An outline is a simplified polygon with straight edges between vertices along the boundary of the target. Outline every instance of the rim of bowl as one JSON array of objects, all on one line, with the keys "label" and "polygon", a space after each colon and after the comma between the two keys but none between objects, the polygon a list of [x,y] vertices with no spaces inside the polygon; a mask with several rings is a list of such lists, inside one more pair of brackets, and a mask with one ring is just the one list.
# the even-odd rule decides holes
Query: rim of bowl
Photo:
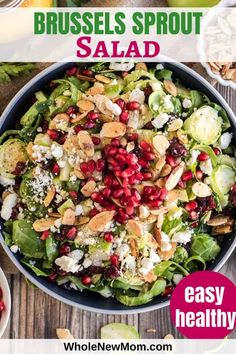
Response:
[{"label": "rim of bowl", "polygon": [[[143,313],[156,310],[167,306],[170,304],[170,300],[169,300],[142,308],[142,307],[133,309],[129,308],[122,310],[116,310],[98,309],[69,300],[49,289],[43,285],[21,265],[4,241],[2,234],[0,232],[0,241],[5,251],[15,265],[25,277],[31,281],[36,286],[47,294],[60,301],[74,307],[85,310],[97,313],[110,314],[134,314]],[[173,65],[186,72],[198,81],[209,90],[222,105],[227,107],[227,112],[236,125],[236,118],[231,108],[225,100],[216,89],[199,74],[190,68],[183,64],[169,59],[163,56],[159,56],[164,63],[168,61]],[[48,74],[66,64],[66,62],[59,62],[52,65],[45,69],[28,82],[14,97],[9,103],[3,112],[0,127],[4,124],[4,118],[10,113],[12,108],[28,90],[33,85],[40,79],[48,75]],[[236,246],[236,236],[231,245],[223,257],[219,260],[218,264],[211,270],[218,272],[228,259]]]},{"label": "rim of bowl", "polygon": [[9,285],[5,275],[1,267],[0,270],[0,286],[2,290],[3,296],[3,300],[6,306],[6,308],[2,314],[0,321],[0,338],[1,338],[7,326],[9,320],[11,309],[11,297]]}]

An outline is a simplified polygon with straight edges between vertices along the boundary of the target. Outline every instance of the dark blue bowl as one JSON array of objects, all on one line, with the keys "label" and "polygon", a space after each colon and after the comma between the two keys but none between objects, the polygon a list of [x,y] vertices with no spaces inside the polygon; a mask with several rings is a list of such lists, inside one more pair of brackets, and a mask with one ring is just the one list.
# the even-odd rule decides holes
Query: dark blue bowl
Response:
[{"label": "dark blue bowl", "polygon": [[[92,311],[114,314],[137,313],[154,310],[168,305],[170,300],[166,297],[158,297],[148,304],[141,306],[129,308],[121,304],[113,298],[105,298],[95,293],[87,291],[81,292],[73,290],[69,291],[59,287],[53,283],[48,281],[42,277],[37,277],[31,270],[20,263],[20,257],[12,253],[9,248],[5,245],[1,234],[0,239],[4,249],[17,268],[36,286],[55,298],[73,306]],[[23,87],[8,105],[2,115],[0,122],[0,134],[3,134],[6,130],[14,128],[15,124],[30,106],[35,92],[39,90],[43,90],[46,84],[52,80],[62,76],[65,70],[71,67],[73,63],[57,63],[44,70]],[[165,63],[165,67],[173,71],[175,76],[179,78],[184,85],[189,88],[199,90],[203,92],[213,101],[221,105],[227,112],[234,131],[236,131],[236,119],[232,111],[226,102],[222,97],[208,82],[195,72],[184,65],[179,63]],[[223,240],[221,253],[210,265],[207,269],[218,271],[226,261],[232,252],[236,244],[236,233],[227,236]]]}]

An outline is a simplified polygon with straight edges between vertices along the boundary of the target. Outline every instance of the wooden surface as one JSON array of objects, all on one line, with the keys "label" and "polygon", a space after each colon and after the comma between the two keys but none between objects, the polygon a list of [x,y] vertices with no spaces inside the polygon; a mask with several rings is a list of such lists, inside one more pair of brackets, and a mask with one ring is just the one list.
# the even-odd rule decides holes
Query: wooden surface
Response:
[{"label": "wooden surface", "polygon": [[[13,274],[8,276],[12,297],[12,304],[11,319],[3,338],[55,338],[55,329],[59,327],[65,328],[69,328],[76,338],[99,338],[99,330],[102,325],[112,322],[122,322],[136,326],[143,338],[161,338],[169,333],[173,334],[177,339],[181,337],[171,323],[168,307],[166,308],[139,315],[127,315],[117,316],[93,313],[77,309],[64,304],[50,297],[39,290],[27,284],[23,276],[19,274]],[[236,284],[236,250],[226,264],[220,271],[227,276]],[[236,91],[221,86],[217,86],[218,91],[224,96],[235,113],[236,111]],[[156,328],[156,334],[145,332],[150,328]],[[236,338],[236,330],[231,334],[231,338]]]}]

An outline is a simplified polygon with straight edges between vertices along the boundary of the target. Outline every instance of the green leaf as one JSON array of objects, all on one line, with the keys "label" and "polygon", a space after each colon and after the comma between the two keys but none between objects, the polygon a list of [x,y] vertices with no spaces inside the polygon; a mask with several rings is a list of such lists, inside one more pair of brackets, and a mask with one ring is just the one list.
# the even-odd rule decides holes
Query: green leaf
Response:
[{"label": "green leaf", "polygon": [[205,270],[206,268],[206,264],[204,260],[201,256],[192,256],[188,258],[184,264],[184,267],[188,270],[192,272],[194,271],[198,271],[199,269],[199,264],[200,266],[200,270]]},{"label": "green leaf", "polygon": [[[46,277],[51,276],[49,275],[53,272],[51,271],[43,271],[43,270],[39,268],[35,265],[32,263],[31,265],[30,260],[31,262],[33,261],[26,258],[22,258],[24,259],[21,259],[21,262],[31,269],[37,276],[41,276]],[[33,262],[35,262],[34,259]]]},{"label": "green leaf", "polygon": [[41,258],[45,256],[45,248],[43,243],[40,239],[40,234],[34,231],[31,223],[29,223],[25,220],[15,220],[13,223],[13,243],[17,245],[19,248],[22,254],[30,258]]},{"label": "green leaf", "polygon": [[129,84],[131,82],[137,81],[141,79],[142,77],[145,78],[154,79],[155,81],[155,76],[152,74],[146,71],[142,70],[135,70],[133,71],[124,78],[125,85]]},{"label": "green leaf", "polygon": [[198,234],[194,236],[193,235],[192,242],[190,252],[192,256],[199,256],[205,261],[210,261],[216,258],[219,253],[221,249],[216,240],[216,239],[207,234],[201,233],[203,234]]},{"label": "green leaf", "polygon": [[50,235],[45,241],[46,253],[48,260],[51,264],[58,256],[59,254],[59,250],[58,242],[56,241],[52,235]]},{"label": "green leaf", "polygon": [[157,72],[156,77],[159,80],[171,80],[173,72],[167,69],[162,69],[162,70]]}]

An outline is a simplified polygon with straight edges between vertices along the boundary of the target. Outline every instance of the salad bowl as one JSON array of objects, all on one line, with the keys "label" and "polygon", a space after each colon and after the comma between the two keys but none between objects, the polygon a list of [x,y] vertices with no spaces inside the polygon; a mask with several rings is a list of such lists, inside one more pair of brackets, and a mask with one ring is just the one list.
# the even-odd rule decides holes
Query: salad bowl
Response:
[{"label": "salad bowl", "polygon": [[[121,70],[126,71],[132,70],[130,74],[124,73],[128,77],[122,81],[122,91],[124,82],[131,87],[132,94],[137,96],[125,105],[130,114],[140,108],[140,89],[135,88],[134,82],[138,81],[137,74],[138,70],[141,77],[148,78],[150,85],[154,83],[151,92],[145,92],[148,97],[148,104],[153,113],[161,106],[160,93],[166,97],[166,104],[165,111],[155,119],[156,129],[160,131],[166,123],[165,119],[168,115],[167,113],[170,101],[175,103],[174,108],[177,111],[171,115],[171,119],[168,123],[168,127],[175,124],[184,124],[183,128],[195,142],[195,147],[193,150],[197,151],[197,156],[191,165],[191,169],[184,170],[184,162],[180,162],[180,156],[186,156],[182,143],[181,148],[181,153],[176,155],[179,162],[178,166],[167,167],[173,172],[170,173],[171,177],[162,178],[162,182],[166,182],[166,189],[159,185],[155,187],[158,194],[159,202],[158,207],[165,209],[166,207],[160,198],[160,190],[165,194],[166,190],[171,191],[176,185],[170,187],[173,183],[173,176],[179,173],[181,168],[182,180],[184,173],[186,182],[188,181],[188,175],[191,174],[191,179],[196,178],[194,185],[191,185],[193,197],[184,199],[184,207],[181,208],[181,213],[176,208],[174,216],[165,223],[165,232],[158,236],[158,229],[155,238],[161,237],[158,242],[153,239],[149,232],[149,243],[159,248],[158,243],[164,242],[162,252],[159,253],[160,257],[152,254],[152,266],[156,261],[155,274],[151,273],[153,277],[151,280],[145,276],[150,276],[148,269],[150,266],[150,259],[146,257],[147,253],[145,246],[140,246],[141,252],[146,252],[139,261],[139,271],[141,275],[139,278],[135,277],[124,280],[117,269],[117,265],[123,256],[121,251],[128,247],[124,244],[130,242],[125,239],[121,245],[116,237],[117,233],[122,234],[124,222],[128,219],[122,219],[124,213],[120,211],[121,208],[117,201],[118,195],[112,194],[113,198],[109,198],[119,207],[113,205],[110,210],[104,211],[99,204],[101,200],[98,197],[98,190],[91,194],[88,199],[92,199],[96,208],[101,208],[93,214],[88,214],[92,217],[88,223],[92,232],[100,232],[103,238],[99,246],[99,250],[95,247],[91,238],[86,238],[87,231],[83,227],[82,232],[76,234],[80,238],[79,243],[84,237],[86,240],[86,246],[89,251],[84,255],[83,251],[74,246],[76,229],[73,225],[79,225],[84,222],[84,218],[81,214],[80,204],[84,206],[84,202],[83,198],[78,204],[73,201],[74,195],[74,189],[71,190],[67,184],[67,200],[63,203],[59,202],[58,208],[56,212],[50,208],[47,220],[43,219],[41,213],[42,203],[45,207],[45,200],[35,206],[32,207],[32,197],[25,185],[20,187],[20,195],[23,196],[20,202],[28,206],[30,204],[28,217],[30,220],[28,223],[24,221],[24,216],[19,216],[20,213],[24,215],[24,205],[18,212],[18,220],[14,221],[13,226],[13,240],[11,236],[11,221],[9,226],[9,220],[12,216],[12,209],[9,217],[9,210],[2,207],[1,242],[6,252],[17,267],[30,281],[43,291],[59,300],[71,305],[87,310],[105,313],[136,313],[154,310],[169,305],[170,294],[173,289],[173,284],[178,282],[182,276],[199,269],[205,269],[217,271],[222,267],[234,249],[236,242],[236,235],[233,229],[233,224],[232,211],[229,204],[227,211],[228,215],[223,215],[226,221],[223,224],[224,228],[217,229],[215,222],[219,223],[219,217],[222,222],[222,214],[216,215],[214,221],[211,217],[212,208],[219,210],[226,207],[230,201],[230,190],[235,181],[234,160],[227,153],[232,154],[235,144],[233,140],[225,146],[225,138],[232,140],[232,131],[235,132],[236,126],[236,120],[232,111],[221,95],[203,78],[183,64],[163,62],[163,64],[149,63],[147,68],[144,63],[137,69],[135,75],[131,67]],[[55,90],[57,93],[62,89],[63,95],[62,106],[68,98],[68,100],[72,99],[75,89],[74,84],[80,82],[82,92],[86,92],[91,89],[92,83],[98,92],[105,85],[112,82],[115,87],[106,87],[106,99],[115,101],[109,101],[109,108],[115,110],[114,114],[120,115],[125,119],[126,113],[122,115],[119,107],[115,100],[119,94],[119,77],[114,76],[114,71],[118,70],[119,66],[112,66],[108,69],[104,63],[105,69],[101,70],[102,64],[93,64],[91,77],[91,69],[86,69],[78,72],[78,70],[73,63],[59,63],[51,66],[38,75],[19,91],[4,111],[0,122],[1,144],[7,144],[8,149],[8,153],[2,161],[4,170],[8,161],[7,156],[11,155],[18,154],[22,147],[21,142],[17,141],[17,148],[12,148],[11,144],[15,134],[19,134],[19,130],[16,131],[18,121],[28,122],[34,114],[36,105],[37,105],[37,112],[42,115],[49,111],[54,109],[52,102],[55,97]],[[169,133],[153,135],[149,127],[145,125],[144,132],[140,129],[142,136],[140,143],[142,154],[147,159],[154,159],[149,143],[150,139],[150,132],[152,141],[156,143],[155,148],[162,157],[162,148],[166,145],[166,150],[171,148],[171,144],[175,143],[174,134],[172,139],[169,143],[166,137]],[[90,90],[91,96],[81,93],[80,100],[76,103],[81,112],[71,110],[71,105],[66,108],[67,115],[71,113],[71,120],[77,123],[83,120],[86,115],[90,111],[90,124],[94,113],[97,117],[97,111],[91,111],[90,106],[94,109],[95,97],[101,98],[101,94],[93,95]],[[101,143],[101,137],[103,137],[102,142],[106,146],[106,139],[113,139],[114,146],[119,143],[119,139],[115,139],[117,133],[120,139],[120,129],[126,129],[124,123],[116,123],[116,128],[111,131],[108,129],[110,121],[105,120],[101,130],[104,135],[98,136],[99,130],[93,130],[93,138],[94,146]],[[212,203],[212,192],[205,179],[203,184],[203,179],[197,175],[196,165],[201,164],[209,158],[210,155],[214,169],[210,173],[205,169],[205,178],[211,178],[211,175],[220,173],[220,181],[222,182],[223,194],[217,180],[211,180],[211,186],[214,191],[215,199]],[[54,174],[55,190],[62,180],[70,185],[73,180],[69,180],[68,173],[63,166],[57,163],[52,166],[45,164],[43,168],[46,170],[50,168]],[[57,133],[54,126],[50,125],[46,128],[47,136],[45,141],[44,127],[39,124],[36,132],[38,144],[45,147],[48,143],[48,137],[53,140],[57,139]],[[199,220],[195,218],[195,214],[190,212],[195,210],[190,210],[196,197],[201,199],[204,195],[210,202],[210,206],[204,215],[199,212]],[[76,132],[81,140],[87,138],[87,132],[95,126],[87,126],[83,130],[79,124]],[[53,142],[53,155],[55,159],[59,159],[61,152],[60,144]],[[101,250],[105,252],[112,252],[110,258],[104,258],[102,264],[100,259],[93,259]],[[215,143],[224,136],[222,144],[223,153],[219,157],[216,155],[221,154],[220,149],[214,147],[215,155],[212,148],[205,146],[211,144],[215,147]],[[56,235],[61,226],[66,225],[66,242],[61,242],[60,236]],[[156,203],[148,197],[143,195],[142,203],[153,209]],[[179,104],[183,104],[186,120],[181,123],[178,114]],[[7,198],[11,202],[13,201],[15,207],[14,197],[10,186],[7,190],[3,204]],[[76,209],[76,216],[77,224],[69,222],[68,217],[72,217],[67,212]],[[139,231],[133,229],[139,225],[131,216],[130,230],[136,236]],[[109,224],[110,229],[107,229],[108,221],[104,227],[104,218],[113,218],[115,214],[117,224]],[[82,180],[88,172],[88,165],[81,163],[79,173],[83,172]],[[14,174],[19,177],[26,166],[18,163],[16,172],[14,169]],[[191,228],[199,227],[197,237],[194,235],[193,242],[190,243],[193,231],[187,228],[191,226]],[[60,221],[45,228],[45,220],[50,223],[52,218],[60,218]],[[28,186],[34,184],[33,175],[26,174],[25,178],[29,180]],[[212,230],[214,237],[209,235],[202,224],[207,224]],[[60,248],[55,250],[56,246],[52,241],[51,234],[55,234],[56,244],[60,242]],[[127,215],[133,215],[133,210],[129,203],[126,206]],[[5,174],[2,179],[2,184],[9,184],[9,175]],[[167,257],[168,252],[174,247],[178,247],[178,258],[176,253],[176,248],[171,256]],[[209,116],[213,116],[211,124],[216,125],[215,129],[208,125],[207,121]],[[143,178],[148,180],[151,177],[139,166],[140,170],[143,171]],[[172,228],[175,231],[170,243],[167,233],[171,233]],[[28,137],[26,136],[27,144],[31,143],[30,138],[31,131],[27,130]],[[133,260],[129,265],[131,269],[135,256],[129,254],[129,261]],[[180,231],[177,219],[181,220],[181,227],[184,227],[185,232]],[[27,153],[32,155],[32,160],[34,160],[35,155],[27,149]],[[182,189],[185,195],[188,187],[184,187],[182,183]],[[92,146],[86,140],[85,149]],[[29,233],[29,223],[32,222],[33,228]],[[77,64],[78,68],[84,68],[85,64]],[[231,124],[231,131],[223,134],[223,131],[229,129]],[[219,234],[219,230],[227,233],[223,236]],[[109,164],[112,160],[107,155],[107,163]],[[223,177],[232,181],[226,184]],[[121,104],[126,98],[125,94],[119,103]],[[104,119],[108,119],[106,114],[100,114]],[[191,89],[191,104],[189,104],[189,95]],[[21,127],[20,135],[26,131]],[[115,252],[111,251],[111,244],[116,250]],[[176,93],[176,86],[172,83],[175,82],[178,88],[178,93]],[[94,183],[93,179],[88,178],[88,182]],[[82,185],[85,191],[86,184],[82,181]],[[123,173],[118,178],[120,179],[125,178]],[[41,160],[42,155],[37,155],[37,159]],[[162,92],[164,86],[168,94]],[[103,108],[96,103],[102,113]],[[148,195],[148,182],[145,190]],[[188,153],[193,157],[191,148]],[[157,143],[161,135],[161,144]],[[80,267],[82,259],[84,263],[82,268]],[[106,200],[104,205],[111,205]],[[39,259],[44,257],[43,264]],[[36,188],[40,189],[40,184],[37,184]],[[142,161],[143,166],[148,162]],[[106,273],[99,274],[98,270]],[[127,168],[125,173],[131,172]],[[141,79],[139,85],[145,80]],[[46,246],[46,256],[42,256],[45,252]],[[92,273],[90,266],[94,267]],[[74,203],[79,205],[74,208]],[[93,84],[97,79],[97,85]],[[226,166],[222,172],[222,166]],[[113,210],[117,210],[118,216]],[[175,275],[175,281],[173,281],[173,275]],[[70,79],[74,77],[75,75],[77,79]],[[36,103],[34,96],[36,92]],[[143,100],[146,99],[142,93]],[[66,146],[63,140],[63,147]],[[149,255],[152,252],[148,249]],[[179,258],[184,257],[185,261]],[[87,266],[90,272],[86,271]],[[61,87],[66,83],[66,87]],[[47,205],[51,204],[51,199]],[[190,214],[192,218],[189,222]],[[145,284],[143,279],[147,279]],[[172,75],[173,82],[170,80]],[[9,139],[7,134],[12,137]],[[93,71],[95,71],[95,80]],[[162,126],[160,121],[162,117]],[[63,175],[60,174],[63,169]],[[59,173],[59,182],[57,177]],[[51,196],[47,194],[48,199]],[[32,242],[33,239],[38,242]],[[124,269],[127,270],[127,264]],[[106,176],[103,175],[104,181]],[[119,151],[123,151],[121,147]],[[137,194],[133,195],[137,198]],[[146,212],[143,208],[142,212]],[[103,218],[100,218],[102,213]],[[68,249],[65,249],[65,244]],[[185,163],[188,164],[187,159]],[[42,226],[42,219],[44,223]],[[164,237],[168,239],[163,240]],[[173,131],[175,135],[175,129]]]}]

